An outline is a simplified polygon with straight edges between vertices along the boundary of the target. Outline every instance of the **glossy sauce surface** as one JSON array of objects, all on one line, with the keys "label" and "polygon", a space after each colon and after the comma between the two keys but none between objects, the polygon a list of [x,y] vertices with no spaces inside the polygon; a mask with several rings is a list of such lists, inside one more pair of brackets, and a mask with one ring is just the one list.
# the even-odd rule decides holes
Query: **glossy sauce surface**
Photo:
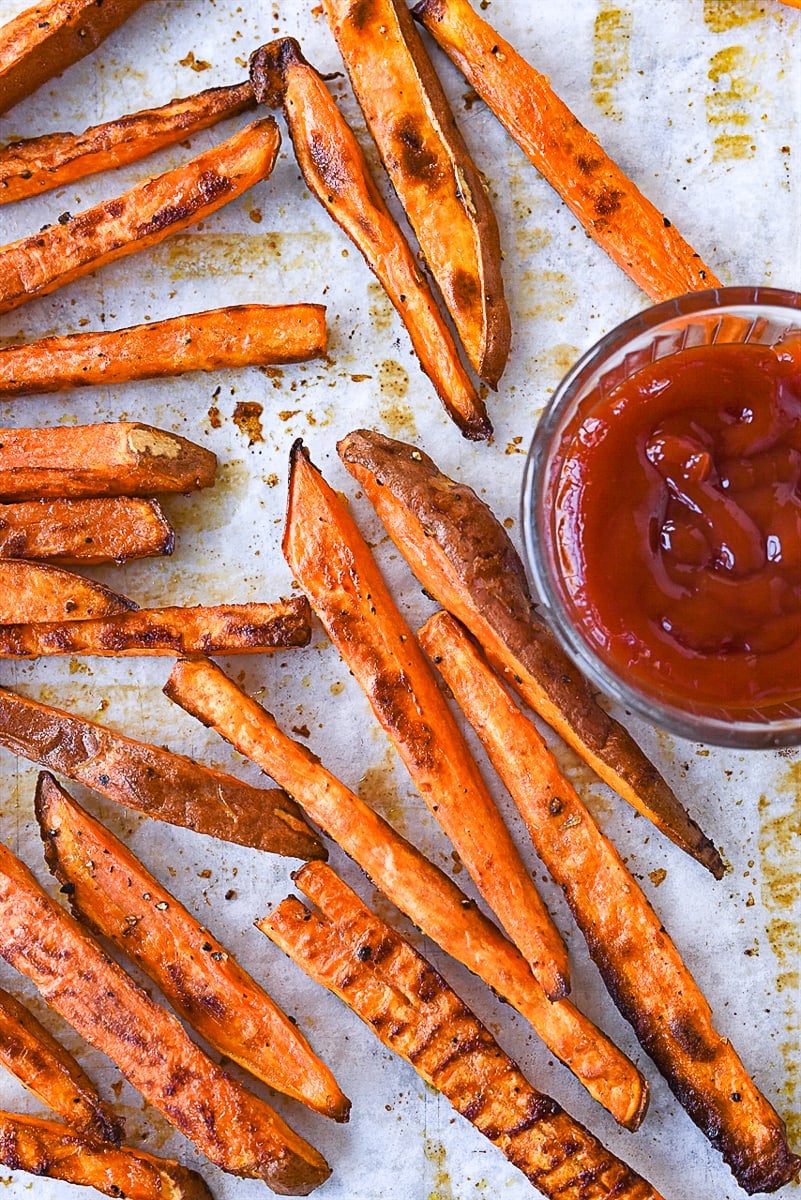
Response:
[{"label": "glossy sauce surface", "polygon": [[556,482],[552,554],[559,563],[568,593],[564,602],[575,611],[589,641],[613,667],[660,695],[733,713],[801,702],[801,340],[796,336],[774,347],[745,344],[716,344],[684,350],[646,366],[584,412]]}]

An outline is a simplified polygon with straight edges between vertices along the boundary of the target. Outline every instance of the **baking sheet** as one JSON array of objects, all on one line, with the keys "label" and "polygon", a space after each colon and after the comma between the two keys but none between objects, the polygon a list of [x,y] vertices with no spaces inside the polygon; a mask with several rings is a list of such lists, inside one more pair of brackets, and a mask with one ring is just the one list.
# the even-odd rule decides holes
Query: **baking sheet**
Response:
[{"label": "baking sheet", "polygon": [[[444,471],[478,489],[520,544],[518,496],[530,434],[557,381],[578,354],[647,300],[591,242],[452,67],[433,52],[464,134],[490,184],[501,228],[514,337],[510,364],[489,406],[496,431],[492,445],[471,445],[449,423],[411,352],[406,333],[357,252],[305,191],[286,137],[272,177],[198,227],[0,318],[0,337],[12,340],[102,326],[113,328],[226,303],[312,301],[328,305],[330,359],[280,370],[223,372],[0,404],[0,425],[139,418],[195,439],[220,456],[219,481],[212,491],[166,502],[179,534],[173,558],[94,571],[142,604],[269,600],[292,589],[280,548],[289,446],[300,436],[332,484],[347,495],[405,614],[414,627],[432,610],[335,455],[336,439],[361,424],[424,446]],[[800,13],[773,0],[629,0],[625,3],[491,0],[484,13],[552,82],[561,96],[727,283],[801,288],[797,129],[801,110]],[[561,761],[641,881],[759,1085],[785,1116],[797,1149],[801,1140],[799,974],[801,760],[798,751],[734,753],[675,740],[621,715],[731,864],[721,884],[679,853],[558,746]],[[293,862],[232,847],[113,808],[75,786],[74,791],[209,926],[301,1025],[354,1102],[350,1124],[340,1128],[277,1096],[277,1109],[327,1156],[334,1173],[318,1194],[328,1200],[464,1200],[535,1195],[527,1180],[332,997],[312,984],[251,925],[290,890]],[[248,56],[258,44],[282,33],[298,36],[309,59],[324,73],[342,69],[320,9],[288,3],[172,0],[147,4],[95,53],[0,119],[0,140],[74,128],[245,76]],[[544,1049],[526,1023],[418,935],[411,934],[533,1079],[672,1200],[732,1200],[742,1195],[720,1159],[678,1106],[606,996],[559,895],[545,880],[541,887],[572,950],[575,1000],[641,1065],[653,1088],[650,1112],[638,1134],[623,1132]],[[223,663],[330,767],[475,894],[335,652],[318,625],[310,648]],[[53,659],[31,664],[0,664],[1,683],[257,781],[258,771],[161,696],[169,662]],[[234,1179],[209,1166],[2,963],[0,984],[25,997],[126,1116],[129,1142],[199,1167],[218,1200],[247,1200],[265,1193],[260,1182]],[[6,243],[188,157],[180,145],[127,168],[0,210],[0,243]],[[31,817],[35,768],[0,751],[0,834],[54,894]],[[7,1200],[67,1200],[82,1190],[3,1170]],[[408,926],[334,847],[331,861],[382,914],[408,932]],[[33,1112],[39,1107],[9,1076],[1,1076],[0,1106]],[[342,74],[329,84],[361,136],[365,127]],[[495,791],[537,880],[543,877],[510,803]],[[197,153],[249,119],[246,115],[191,139]],[[24,7],[16,0],[0,0],[0,22]]]}]

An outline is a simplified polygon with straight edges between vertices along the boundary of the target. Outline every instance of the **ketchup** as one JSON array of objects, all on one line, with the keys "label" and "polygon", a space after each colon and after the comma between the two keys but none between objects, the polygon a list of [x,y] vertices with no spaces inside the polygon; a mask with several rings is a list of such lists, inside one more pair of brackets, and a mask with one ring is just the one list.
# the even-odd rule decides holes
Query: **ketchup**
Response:
[{"label": "ketchup", "polygon": [[645,366],[605,396],[595,395],[583,410],[555,482],[555,514],[550,552],[559,564],[572,607],[590,643],[618,674],[670,701],[734,716],[769,707],[796,709],[801,699],[801,338],[797,334],[773,346],[720,343],[686,349]]}]

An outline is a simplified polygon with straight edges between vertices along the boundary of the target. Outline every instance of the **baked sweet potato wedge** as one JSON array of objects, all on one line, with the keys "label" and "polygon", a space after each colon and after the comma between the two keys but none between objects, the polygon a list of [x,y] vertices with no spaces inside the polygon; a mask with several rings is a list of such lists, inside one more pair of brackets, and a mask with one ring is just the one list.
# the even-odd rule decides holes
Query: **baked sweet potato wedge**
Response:
[{"label": "baked sweet potato wedge", "polygon": [[292,896],[255,924],[314,979],[340,997],[373,1031],[384,1044],[407,1061],[514,1164],[547,1197],[557,1200],[660,1199],[656,1190],[601,1145],[597,1139],[560,1108],[556,1102],[533,1087],[493,1037],[426,959],[374,913],[326,866],[317,864],[302,868],[293,876],[297,887],[321,908],[320,917]]},{"label": "baked sweet potato wedge", "polygon": [[459,130],[444,91],[404,0],[373,0],[367,5],[349,0],[324,0],[325,11],[347,70],[356,97],[390,179],[417,238],[473,369],[491,388],[496,386],[507,361],[511,338],[510,316],[503,292],[500,238],[496,218],[485,186]]},{"label": "baked sweet potato wedge", "polygon": [[0,151],[0,204],[21,200],[69,184],[93,174],[135,162],[162,148],[180,141],[222,120],[236,115],[256,105],[251,85],[247,82],[210,89],[183,99],[175,99],[160,107],[125,115],[112,121],[88,128],[80,134],[59,132],[8,143]]},{"label": "baked sweet potato wedge", "polygon": [[137,606],[132,601],[101,584],[51,564],[18,559],[0,560],[0,625],[43,621],[66,622],[109,617],[134,610]]},{"label": "baked sweet potato wedge", "polygon": [[266,1102],[253,1095],[216,1064],[189,1038],[179,1020],[153,1001],[72,917],[46,894],[27,867],[0,843],[0,957],[31,979],[44,999],[89,1043],[109,1057],[140,1094],[217,1166],[234,1174],[261,1179],[283,1194],[307,1194],[331,1174],[322,1156],[288,1127]]},{"label": "baked sweet potato wedge", "polygon": [[134,559],[173,554],[175,533],[158,500],[132,497],[99,497],[85,500],[56,498],[0,504],[0,557],[48,560],[65,564],[121,563]]},{"label": "baked sweet potato wedge", "polygon": [[24,10],[0,28],[0,112],[4,112],[35,91],[43,84],[94,50],[142,4],[142,0],[46,0]]},{"label": "baked sweet potato wedge", "polygon": [[211,1194],[200,1175],[174,1161],[157,1157],[137,1149],[113,1146],[80,1134],[56,1122],[0,1111],[0,1163],[8,1169],[25,1171],[42,1178],[56,1179],[67,1183],[92,1187],[108,1196],[133,1200],[212,1200]]},{"label": "baked sweet potato wedge", "polygon": [[592,1096],[622,1124],[635,1130],[644,1116],[648,1095],[647,1084],[632,1063],[568,1000],[549,1001],[518,950],[446,874],[392,828],[383,818],[333,776],[310,750],[281,731],[272,716],[209,660],[182,660],[174,667],[164,691],[169,697],[222,736],[290,791],[310,819],[333,839],[362,868],[376,886],[431,939],[478,976],[526,1018],[552,1053],[571,1069]]},{"label": "baked sweet potato wedge", "polygon": [[55,655],[124,657],[131,656],[264,653],[308,643],[311,631],[310,616],[305,600],[300,597],[268,603],[252,603],[209,606],[151,608],[104,618],[23,624],[0,625],[0,658],[35,658]]},{"label": "baked sweet potato wedge", "polygon": [[304,58],[295,39],[284,38],[259,48],[250,58],[250,77],[259,101],[273,108],[282,107],[298,163],[307,187],[359,249],[403,320],[418,358],[447,411],[466,438],[484,440],[493,432],[485,407],[460,360],[456,344],[412,252],[375,183],[361,147],[318,73]]},{"label": "baked sweet potato wedge", "polygon": [[724,871],[723,859],[628,732],[597,703],[588,683],[559,647],[553,635],[535,611],[523,565],[505,529],[473,490],[444,476],[429,456],[415,447],[366,430],[356,430],[338,444],[341,459],[373,505],[391,537],[424,588],[471,631],[495,667],[529,705],[570,744],[611,788],[652,822],[666,836],[720,879]]},{"label": "baked sweet potato wedge", "polygon": [[103,201],[94,207],[61,220],[32,235],[0,248],[0,313],[7,312],[37,296],[46,295],[112,261],[161,242],[166,237],[204,219],[271,173],[281,138],[274,118],[268,117],[246,127],[222,143],[158,177],[139,184],[118,197]]},{"label": "baked sweet potato wedge", "polygon": [[542,175],[558,193],[595,242],[621,267],[652,300],[659,301],[716,286],[721,282],[663,214],[640,191],[552,89],[548,79],[524,60],[465,0],[420,0],[412,11],[465,76]]},{"label": "baked sweet potato wedge", "polygon": [[535,726],[518,708],[464,629],[448,614],[440,611],[428,620],[417,635],[476,732],[526,822],[540,858],[563,893],[613,999],[693,1120],[722,1154],[740,1184],[748,1193],[773,1191],[791,1181],[801,1168],[801,1160],[790,1152],[782,1120],[755,1085],[728,1038],[716,1031],[710,1006],[643,891],[553,758]]},{"label": "baked sweet potato wedge", "polygon": [[194,371],[213,371],[235,367],[275,365],[304,361],[324,355],[327,343],[324,305],[300,304],[277,306],[250,304],[200,312],[118,330],[75,333],[0,349],[0,397],[54,392],[90,385],[111,385],[143,379],[178,375]]},{"label": "baked sweet potato wedge", "polygon": [[108,829],[83,809],[48,773],[42,773],[36,795],[36,811],[48,866],[62,886],[75,915],[97,933],[109,939],[155,981],[175,1011],[213,1047],[271,1087],[338,1121],[347,1120],[350,1107],[331,1072],[313,1051],[298,1028],[235,959]]},{"label": "baked sweet potato wedge", "polygon": [[309,828],[296,804],[282,790],[259,788],[160,747],[129,738],[89,721],[0,687],[0,746],[88,787],[107,799],[151,817],[230,842],[297,858],[326,857],[319,839]]},{"label": "baked sweet potato wedge", "polygon": [[74,1057],[50,1034],[24,1005],[8,992],[0,988],[0,1064],[13,1073],[28,1090],[75,1131],[84,1136],[117,1145],[122,1141],[123,1124],[103,1102],[94,1086]]},{"label": "baked sweet potato wedge", "polygon": [[377,719],[402,758],[413,783],[457,851],[482,896],[531,967],[533,973],[551,1000],[568,994],[569,966],[566,948],[538,892],[430,668],[413,635],[393,601],[372,554],[349,511],[312,462],[299,440],[291,451],[286,522],[282,542],[285,559],[339,653],[365,693]]},{"label": "baked sweet potato wedge", "polygon": [[105,422],[91,425],[0,429],[0,501],[19,501],[56,498],[84,498],[104,496],[151,496],[156,493],[188,492],[213,485],[216,469],[216,457],[210,451],[175,434],[138,422]]}]

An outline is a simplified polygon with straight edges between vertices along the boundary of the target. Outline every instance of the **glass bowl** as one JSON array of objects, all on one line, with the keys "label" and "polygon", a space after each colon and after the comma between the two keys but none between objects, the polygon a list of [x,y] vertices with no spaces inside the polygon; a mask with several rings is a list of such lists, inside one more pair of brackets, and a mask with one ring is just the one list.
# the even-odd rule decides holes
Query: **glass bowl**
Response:
[{"label": "glass bowl", "polygon": [[[692,364],[733,355],[726,379],[754,381],[771,378],[773,360],[783,359],[791,376],[780,403],[796,431],[781,449],[782,462],[792,462],[791,505],[801,503],[797,465],[801,455],[801,294],[775,288],[716,288],[658,304],[619,325],[583,355],[559,385],[534,434],[524,473],[521,514],[526,562],[537,600],[566,651],[601,692],[659,728],[686,738],[738,748],[784,747],[801,744],[801,543],[796,507],[783,544],[765,531],[764,569],[752,561],[754,590],[770,575],[770,591],[730,590],[748,577],[748,546],[736,560],[727,548],[738,540],[730,520],[731,507],[750,493],[732,493],[730,459],[715,460],[715,447],[738,445],[741,434],[765,442],[759,423],[766,404],[722,404],[727,390],[691,392],[680,428],[662,405],[671,388],[692,386]],[[755,637],[725,632],[724,608],[705,611],[703,636],[687,623],[701,608],[682,608],[697,583],[712,596],[731,593],[733,629],[754,604]],[[590,585],[595,578],[598,596],[611,603],[631,585],[628,614],[621,611],[610,625],[600,618]],[[777,596],[773,570],[783,571],[781,629],[748,596]],[[760,641],[783,656],[781,674],[773,674],[774,659],[764,658],[759,688],[749,677]],[[759,459],[769,502],[779,496],[771,459]],[[642,493],[628,483],[630,467],[646,480],[654,511],[644,512]],[[717,442],[704,428],[706,399],[719,409]],[[630,559],[624,534],[638,523],[642,536]],[[745,433],[722,427],[735,411]],[[689,550],[690,563],[675,560],[675,543]],[[688,526],[680,533],[673,517],[678,507]],[[741,696],[729,690],[731,679],[745,684]],[[651,645],[637,639],[641,628],[654,635]],[[594,460],[597,486],[585,486]],[[782,688],[763,685],[765,679],[783,678]],[[602,496],[610,508],[591,512]],[[701,667],[704,680],[689,679]],[[650,421],[657,433],[643,433]],[[640,467],[627,460],[638,454]]]}]

